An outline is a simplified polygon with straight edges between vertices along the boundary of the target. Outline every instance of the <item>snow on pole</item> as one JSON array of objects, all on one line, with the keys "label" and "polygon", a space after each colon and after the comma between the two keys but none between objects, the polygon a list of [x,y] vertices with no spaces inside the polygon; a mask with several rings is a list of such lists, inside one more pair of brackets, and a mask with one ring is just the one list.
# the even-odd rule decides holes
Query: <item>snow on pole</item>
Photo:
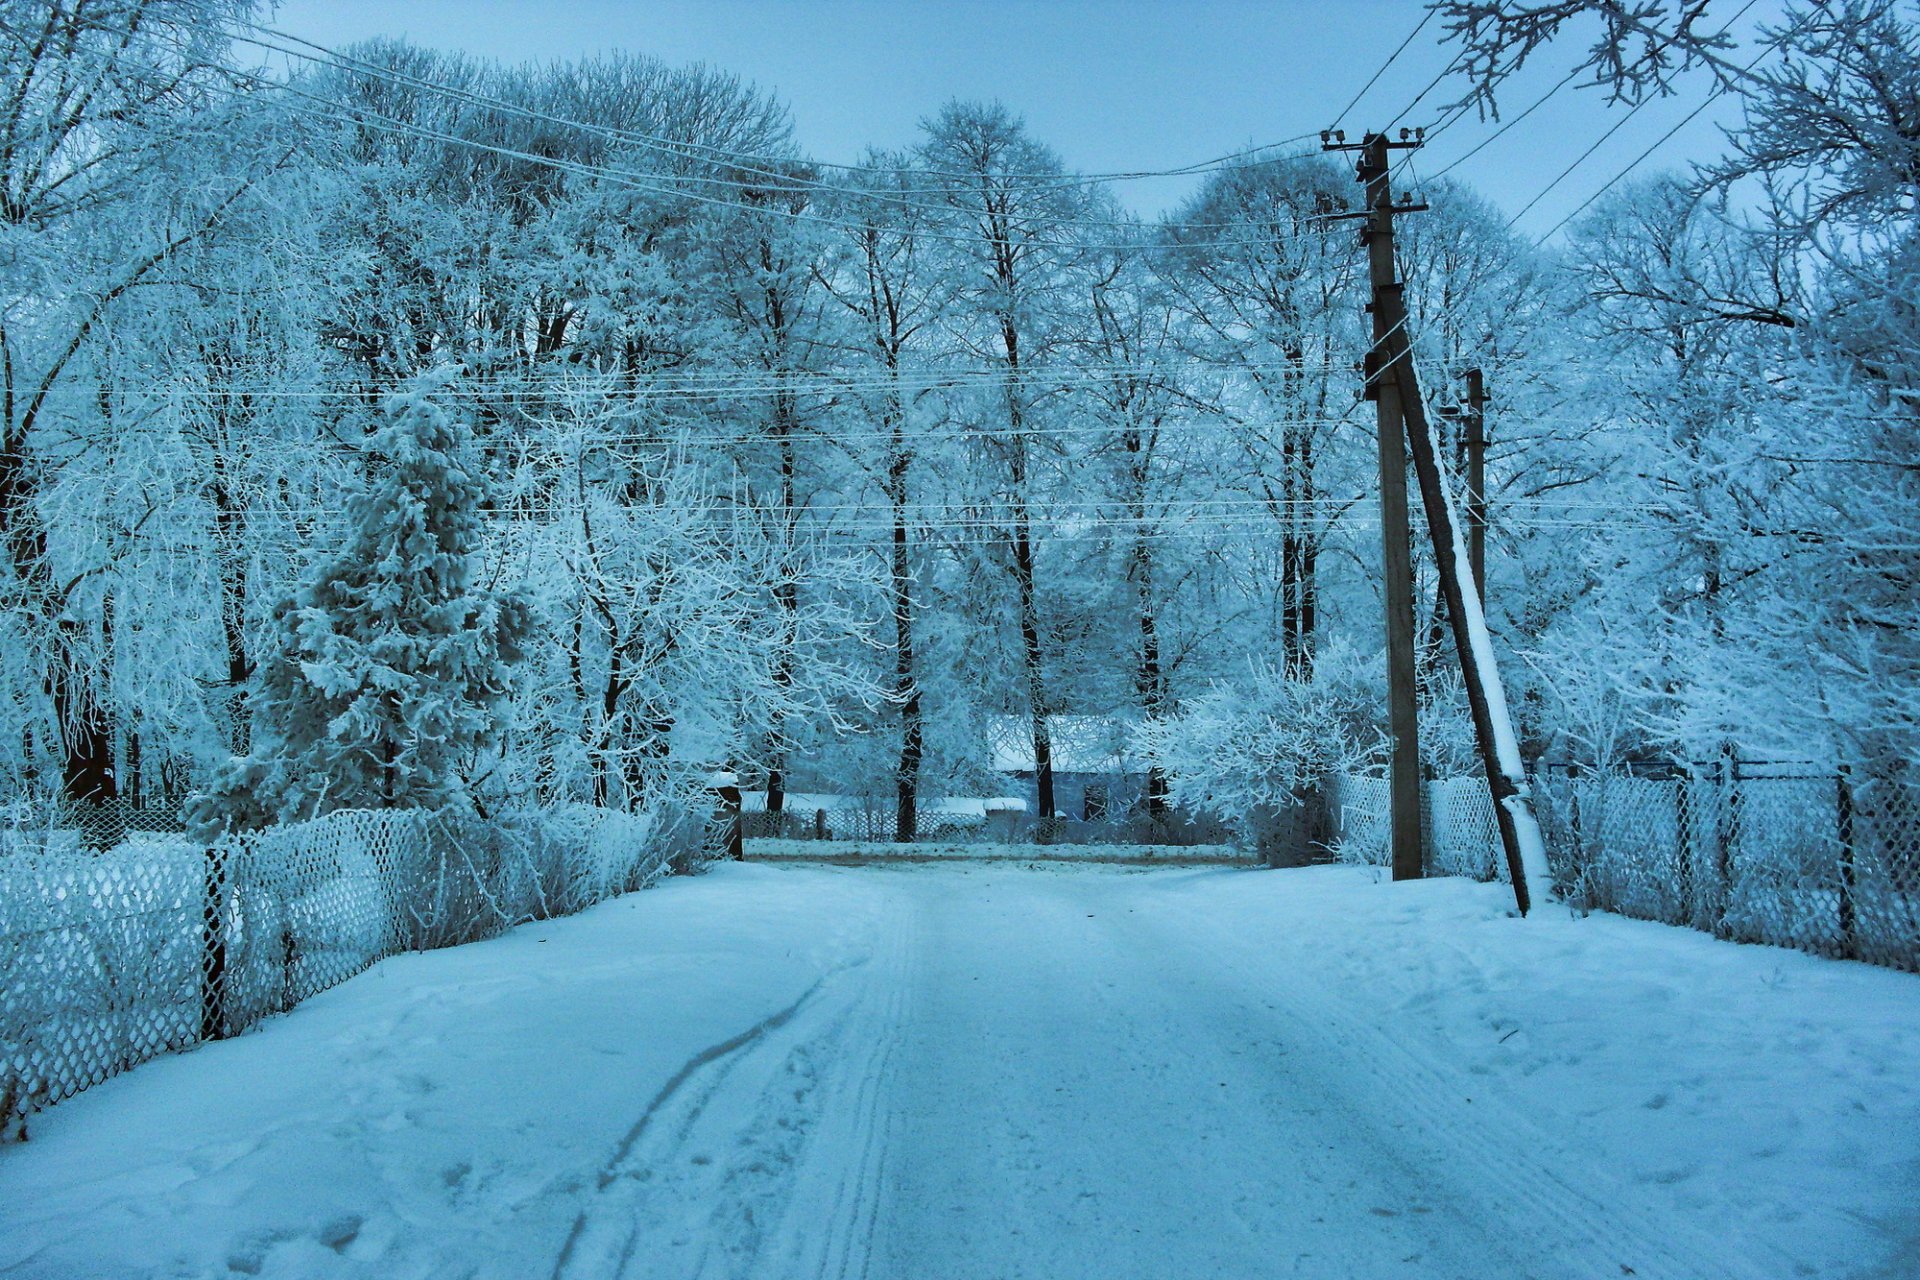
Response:
[{"label": "snow on pole", "polygon": [[1441,468],[1439,439],[1425,411],[1406,336],[1404,309],[1397,306],[1386,354],[1400,385],[1403,415],[1459,658],[1478,743],[1519,911],[1529,912],[1532,887],[1547,896],[1553,887],[1543,836],[1532,808],[1530,790],[1465,543],[1461,539],[1454,501]]}]

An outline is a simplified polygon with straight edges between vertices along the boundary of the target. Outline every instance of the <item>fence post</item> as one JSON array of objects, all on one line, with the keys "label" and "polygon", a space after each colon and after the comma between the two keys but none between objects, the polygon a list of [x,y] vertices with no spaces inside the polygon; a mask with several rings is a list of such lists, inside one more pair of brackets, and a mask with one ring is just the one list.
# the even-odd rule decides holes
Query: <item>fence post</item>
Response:
[{"label": "fence post", "polygon": [[744,860],[744,820],[741,789],[737,778],[731,771],[719,771],[712,775],[708,784],[719,802],[718,820],[721,830],[722,849],[721,856],[735,860]]},{"label": "fence post", "polygon": [[1695,889],[1694,885],[1692,775],[1690,770],[1676,770],[1674,776],[1677,831],[1675,847],[1676,865],[1676,886],[1679,897],[1679,923],[1691,925],[1695,918]]},{"label": "fence post", "polygon": [[203,913],[203,949],[200,994],[201,1012],[199,1037],[203,1040],[223,1039],[228,1032],[226,988],[227,948],[225,921],[225,900],[227,891],[226,854],[217,844],[206,848]]},{"label": "fence post", "polygon": [[1735,847],[1740,837],[1741,799],[1739,784],[1738,762],[1724,753],[1716,764],[1723,791],[1722,815],[1716,853],[1716,872],[1720,896],[1719,911],[1713,931],[1716,937],[1727,938],[1733,936],[1729,917],[1734,899],[1734,869]]},{"label": "fence post", "polygon": [[1419,820],[1418,827],[1421,876],[1428,876],[1444,872],[1437,864],[1440,851],[1437,845],[1436,809],[1440,800],[1439,785],[1429,770],[1423,769],[1419,782]]},{"label": "fence post", "polygon": [[1836,796],[1838,835],[1840,846],[1840,873],[1838,893],[1838,909],[1842,954],[1845,958],[1858,958],[1855,888],[1855,831],[1853,798],[1847,766],[1841,765],[1836,776]]},{"label": "fence post", "polygon": [[1564,771],[1569,839],[1574,890],[1590,900],[1582,905],[1591,906],[1593,880],[1590,871],[1592,862],[1585,844],[1580,799],[1578,765],[1569,761]]}]

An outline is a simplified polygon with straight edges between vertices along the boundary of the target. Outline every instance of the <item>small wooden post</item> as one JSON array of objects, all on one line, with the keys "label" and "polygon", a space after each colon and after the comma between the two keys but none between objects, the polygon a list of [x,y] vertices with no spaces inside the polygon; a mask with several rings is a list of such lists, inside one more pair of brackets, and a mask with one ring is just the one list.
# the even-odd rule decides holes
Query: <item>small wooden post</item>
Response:
[{"label": "small wooden post", "polygon": [[223,1039],[228,1033],[226,998],[226,918],[225,901],[227,892],[226,853],[217,846],[210,846],[206,849],[203,912],[203,952],[200,993],[201,1001],[200,1036],[204,1040]]},{"label": "small wooden post", "polygon": [[1679,897],[1680,923],[1692,925],[1695,918],[1695,890],[1694,886],[1692,776],[1691,769],[1675,769],[1673,779],[1676,790],[1676,886]]},{"label": "small wooden post", "polygon": [[1715,935],[1724,938],[1732,937],[1732,928],[1728,917],[1733,903],[1735,849],[1740,837],[1741,817],[1741,800],[1738,762],[1725,752],[1716,764],[1722,785],[1722,804],[1716,851],[1716,875],[1720,898],[1714,930]]},{"label": "small wooden post", "polygon": [[735,860],[744,860],[744,831],[742,795],[737,777],[732,772],[718,772],[711,777],[710,785],[719,802],[718,820],[721,830],[722,856]]}]

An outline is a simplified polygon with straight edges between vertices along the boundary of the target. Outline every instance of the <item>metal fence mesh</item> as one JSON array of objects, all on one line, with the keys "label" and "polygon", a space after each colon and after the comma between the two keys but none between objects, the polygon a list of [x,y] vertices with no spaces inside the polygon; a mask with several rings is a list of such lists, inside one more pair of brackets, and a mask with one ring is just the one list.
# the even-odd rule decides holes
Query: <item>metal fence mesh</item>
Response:
[{"label": "metal fence mesh", "polygon": [[[1173,812],[1157,820],[1144,816],[1117,815],[1093,820],[1043,820],[1030,813],[1013,811],[955,812],[934,808],[917,814],[916,838],[919,843],[1014,844],[1034,842],[1042,836],[1056,844],[1125,844],[1191,846],[1232,843],[1235,831],[1221,821]],[[893,843],[896,833],[896,811],[885,803],[862,803],[823,809],[803,805],[775,814],[749,809],[741,815],[745,839],[822,840],[867,843]]]},{"label": "metal fence mesh", "polygon": [[[1454,778],[1422,781],[1421,789],[1421,816],[1425,867],[1431,874],[1464,876],[1484,880],[1507,877],[1490,796],[1483,778]],[[1336,853],[1341,860],[1385,866],[1390,860],[1390,795],[1388,779],[1367,775],[1344,774],[1330,779],[1329,789],[1335,817]]]},{"label": "metal fence mesh", "polygon": [[1648,776],[1550,771],[1538,791],[1557,880],[1580,904],[1697,928],[1734,940],[1769,943],[1920,972],[1920,792],[1900,780],[1859,778],[1846,774],[1785,776],[1745,773],[1734,767]]},{"label": "metal fence mesh", "polygon": [[[897,830],[894,811],[876,804],[819,809],[791,809],[778,813],[748,811],[744,815],[746,839],[833,840],[869,843],[893,841]],[[983,816],[934,813],[920,813],[915,824],[917,838],[922,841],[981,841],[1006,838],[1013,828],[1012,815],[991,823]]]},{"label": "metal fence mesh", "polygon": [[[1790,774],[1768,766],[1713,766],[1596,774],[1549,767],[1533,787],[1558,890],[1577,906],[1697,928],[1731,940],[1767,943],[1920,972],[1920,788],[1900,780],[1836,774]],[[1422,814],[1427,871],[1490,880],[1507,875],[1485,780],[1462,777],[1422,783]],[[1329,780],[1339,856],[1347,861],[1384,865],[1389,860],[1389,791],[1385,778],[1344,774]]]},{"label": "metal fence mesh", "polygon": [[0,859],[0,1132],[23,1116],[167,1051],[241,1030],[398,952],[475,940],[524,921],[575,912],[614,894],[643,887],[667,871],[670,861],[703,858],[707,833],[699,821],[663,828],[652,817],[581,807],[497,815],[487,821],[418,811],[345,812],[198,847],[181,834],[126,829],[103,851],[81,827],[55,826],[10,831]]}]

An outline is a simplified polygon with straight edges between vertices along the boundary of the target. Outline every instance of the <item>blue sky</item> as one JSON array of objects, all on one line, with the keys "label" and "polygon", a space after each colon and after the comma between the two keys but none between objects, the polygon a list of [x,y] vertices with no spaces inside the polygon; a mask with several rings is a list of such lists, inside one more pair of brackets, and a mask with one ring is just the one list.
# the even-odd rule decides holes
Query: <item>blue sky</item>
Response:
[{"label": "blue sky", "polygon": [[[706,62],[774,90],[792,108],[798,141],[812,156],[851,159],[866,145],[911,142],[919,121],[950,97],[998,98],[1025,116],[1033,132],[1078,170],[1103,171],[1169,167],[1324,128],[1422,19],[1418,0],[1104,0],[550,0],[289,0],[277,7],[272,26],[331,46],[381,34],[508,61],[547,60],[618,48],[651,54],[673,63]],[[1515,214],[1624,113],[1593,90],[1568,87],[1454,172]],[[1696,77],[1672,97],[1649,104],[1519,220],[1520,229],[1541,235],[1703,101],[1709,86]],[[1437,20],[1430,23],[1342,122],[1350,131],[1385,123],[1410,105],[1446,62]],[[1648,171],[1718,150],[1718,125],[1735,123],[1738,111],[1722,98],[1642,164]],[[1418,159],[1419,170],[1435,173],[1499,127],[1469,116],[1442,132]],[[1159,179],[1119,185],[1122,201],[1147,217],[1169,210],[1192,189],[1193,179]],[[1560,79],[1572,64],[1570,47],[1513,83],[1502,108],[1514,115]],[[1402,124],[1430,124],[1459,90],[1444,83],[1404,117]],[[1781,0],[1758,0],[1734,27],[1737,35],[1778,14]],[[1742,4],[1722,0],[1729,19]]]}]

